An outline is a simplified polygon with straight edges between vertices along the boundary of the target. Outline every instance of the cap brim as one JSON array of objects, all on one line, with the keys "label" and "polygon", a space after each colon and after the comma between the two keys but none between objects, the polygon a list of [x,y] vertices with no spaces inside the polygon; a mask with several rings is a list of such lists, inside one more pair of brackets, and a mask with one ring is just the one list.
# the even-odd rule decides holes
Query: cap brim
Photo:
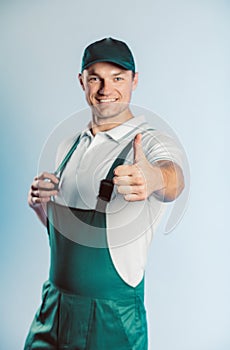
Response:
[{"label": "cap brim", "polygon": [[116,65],[121,67],[126,70],[130,70],[133,71],[133,67],[130,63],[130,65],[125,62],[119,61],[115,59],[110,58],[106,59],[108,58],[104,58],[102,59],[98,59],[94,60],[87,64],[82,67],[82,71],[88,68],[92,65],[96,63],[103,62],[107,62],[112,63]]}]

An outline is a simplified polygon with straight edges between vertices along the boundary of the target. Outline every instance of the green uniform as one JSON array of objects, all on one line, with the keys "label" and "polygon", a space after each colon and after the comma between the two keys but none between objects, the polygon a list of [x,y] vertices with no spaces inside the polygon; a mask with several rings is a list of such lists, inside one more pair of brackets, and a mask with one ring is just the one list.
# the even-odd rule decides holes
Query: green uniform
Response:
[{"label": "green uniform", "polygon": [[[130,286],[119,276],[113,264],[108,247],[106,247],[106,217],[105,213],[106,203],[109,199],[108,188],[102,184],[96,209],[92,210],[69,208],[51,201],[47,204],[48,228],[51,252],[51,260],[49,280],[43,284],[42,303],[36,314],[27,337],[24,350],[34,349],[105,350],[147,350],[147,327],[144,303],[144,277],[137,287]],[[106,178],[108,184],[112,178],[115,167],[122,164],[131,146],[130,142],[113,164]],[[56,172],[61,174],[72,154],[76,148],[79,141],[79,137]],[[68,234],[68,228],[74,226],[76,237]],[[87,245],[79,244],[87,236]]]}]

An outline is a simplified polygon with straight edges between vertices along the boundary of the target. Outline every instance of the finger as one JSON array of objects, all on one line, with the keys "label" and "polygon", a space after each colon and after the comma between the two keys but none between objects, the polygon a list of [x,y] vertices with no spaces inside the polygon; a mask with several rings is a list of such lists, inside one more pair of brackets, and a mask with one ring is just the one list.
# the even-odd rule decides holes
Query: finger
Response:
[{"label": "finger", "polygon": [[57,195],[58,193],[58,191],[57,190],[49,191],[36,190],[31,192],[31,196],[37,198],[43,198]]},{"label": "finger", "polygon": [[46,172],[44,172],[42,173],[34,178],[36,179],[34,180],[49,180],[56,184],[59,183],[59,178],[57,178],[54,174]]},{"label": "finger", "polygon": [[50,201],[51,199],[51,197],[40,198],[38,197],[31,197],[31,201],[32,205],[36,205],[46,203]]},{"label": "finger", "polygon": [[114,175],[117,176],[130,176],[134,174],[135,171],[136,173],[136,169],[133,168],[133,165],[121,165],[117,167],[114,170]]},{"label": "finger", "polygon": [[125,195],[128,194],[134,194],[142,196],[144,196],[146,191],[145,188],[145,186],[119,186],[117,187],[118,193]]},{"label": "finger", "polygon": [[137,134],[135,138],[134,139],[133,145],[134,157],[134,164],[140,162],[145,156],[142,146],[142,134]]},{"label": "finger", "polygon": [[127,194],[131,194],[133,190],[132,191],[132,186],[118,186],[117,189],[118,193],[125,195]]},{"label": "finger", "polygon": [[138,173],[132,176],[115,176],[113,179],[114,184],[119,186],[122,185],[132,185],[130,186],[139,185],[137,186],[145,185],[145,182],[143,177],[140,172],[136,172]]},{"label": "finger", "polygon": [[45,180],[47,181],[43,180],[35,180],[32,184],[31,189],[32,187],[32,190],[42,189],[45,190],[51,190],[55,188],[56,190],[57,185],[52,182]]},{"label": "finger", "polygon": [[143,195],[137,194],[126,194],[128,195],[124,195],[124,198],[125,200],[130,202],[141,201],[145,200],[147,198]]},{"label": "finger", "polygon": [[132,176],[115,176],[113,179],[113,183],[116,185],[131,185],[132,183]]}]

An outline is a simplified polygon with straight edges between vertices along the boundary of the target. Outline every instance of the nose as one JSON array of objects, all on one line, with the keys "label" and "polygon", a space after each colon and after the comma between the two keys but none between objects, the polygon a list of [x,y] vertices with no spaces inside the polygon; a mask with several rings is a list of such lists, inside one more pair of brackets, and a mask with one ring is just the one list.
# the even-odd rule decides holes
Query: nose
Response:
[{"label": "nose", "polygon": [[101,95],[108,96],[111,94],[112,88],[112,82],[108,80],[105,79],[101,81],[101,85],[99,90],[99,94]]}]

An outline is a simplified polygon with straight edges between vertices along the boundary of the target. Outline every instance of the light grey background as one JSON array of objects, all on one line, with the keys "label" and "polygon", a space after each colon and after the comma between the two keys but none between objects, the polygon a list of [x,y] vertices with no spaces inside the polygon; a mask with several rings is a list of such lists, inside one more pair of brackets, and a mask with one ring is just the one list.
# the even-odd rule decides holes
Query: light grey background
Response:
[{"label": "light grey background", "polygon": [[196,0],[190,1],[151,0],[110,2],[106,1],[25,1],[0,0],[1,72],[1,154],[1,248],[0,348],[6,350],[21,350],[34,313],[40,302],[41,285],[47,277],[49,261],[49,248],[45,231],[27,205],[27,192],[32,179],[36,174],[40,152],[45,141],[55,126],[70,114],[86,106],[83,95],[76,79],[83,49],[90,42],[108,36],[126,40],[134,52],[140,77],[139,86],[133,97],[133,103],[153,111],[165,119],[178,135],[187,153],[191,169],[191,191],[189,207],[179,226],[168,236],[158,231],[151,246],[146,275],[146,299],[149,323],[150,350],[228,350],[230,346],[230,306],[229,302],[230,288],[229,274],[230,270],[228,213],[229,203],[228,122],[229,94],[229,1]]}]

